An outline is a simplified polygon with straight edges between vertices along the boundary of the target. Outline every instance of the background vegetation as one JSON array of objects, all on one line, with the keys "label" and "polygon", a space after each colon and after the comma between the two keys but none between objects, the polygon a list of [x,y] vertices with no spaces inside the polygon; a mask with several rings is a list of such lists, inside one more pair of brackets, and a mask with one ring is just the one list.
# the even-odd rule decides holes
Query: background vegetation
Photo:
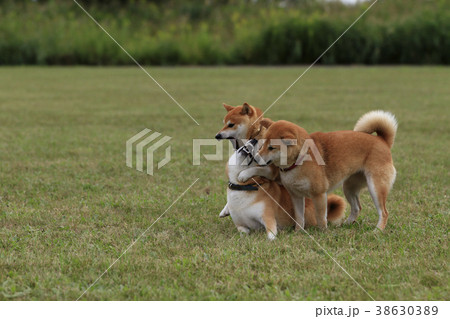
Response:
[{"label": "background vegetation", "polygon": [[[338,2],[317,0],[249,1],[226,0],[218,1],[137,1],[79,1],[101,24],[142,64],[164,65],[265,64],[287,64],[312,63],[371,3],[365,2],[350,7]],[[57,65],[81,64],[92,65],[123,65],[133,63],[85,14],[73,1],[13,1],[5,0],[0,2],[0,65],[22,64]],[[328,64],[347,64],[351,63],[370,64],[450,64],[450,0],[380,0],[323,58],[319,63]]]}]

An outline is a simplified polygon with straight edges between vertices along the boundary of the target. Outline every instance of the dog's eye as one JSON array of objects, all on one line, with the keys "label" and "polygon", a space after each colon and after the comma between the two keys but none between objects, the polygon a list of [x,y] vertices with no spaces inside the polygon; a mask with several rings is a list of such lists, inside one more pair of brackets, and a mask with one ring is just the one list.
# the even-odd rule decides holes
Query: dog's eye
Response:
[{"label": "dog's eye", "polygon": [[231,123],[227,125],[229,126],[227,127],[232,128],[235,124],[234,123]]},{"label": "dog's eye", "polygon": [[270,146],[268,148],[269,151],[276,149],[274,147]]}]

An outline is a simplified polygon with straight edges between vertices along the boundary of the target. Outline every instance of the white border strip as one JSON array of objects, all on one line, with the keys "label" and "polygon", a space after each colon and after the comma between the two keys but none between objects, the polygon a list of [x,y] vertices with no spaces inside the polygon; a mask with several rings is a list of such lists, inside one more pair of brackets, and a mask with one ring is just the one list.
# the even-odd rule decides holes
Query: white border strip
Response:
[{"label": "white border strip", "polygon": [[[290,302],[276,301],[269,302],[259,301],[238,301],[234,302],[204,301],[193,302],[179,301],[170,302],[162,301],[135,301],[125,302],[115,301],[69,302],[65,301],[59,302],[8,301],[1,303],[2,309],[2,317],[7,318],[33,318],[55,319],[106,318],[110,319],[137,318],[182,318],[209,319],[213,317],[218,319],[259,318],[300,318],[304,319],[315,318],[372,318],[376,319],[385,318],[421,318],[436,319],[450,317],[450,303],[445,301],[387,301],[382,302],[362,301],[294,301]],[[424,314],[426,306],[430,310],[435,306],[439,312],[435,315],[431,311],[428,315]],[[389,311],[390,315],[384,315],[385,310]],[[380,311],[382,315],[377,315]]]}]

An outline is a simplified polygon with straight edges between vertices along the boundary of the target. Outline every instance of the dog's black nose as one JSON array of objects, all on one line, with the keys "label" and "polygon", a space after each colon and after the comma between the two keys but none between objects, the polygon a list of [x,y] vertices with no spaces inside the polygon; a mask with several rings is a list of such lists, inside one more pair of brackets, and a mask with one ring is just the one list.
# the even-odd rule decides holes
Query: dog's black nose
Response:
[{"label": "dog's black nose", "polygon": [[250,142],[253,146],[257,144],[257,140],[255,139],[251,139]]},{"label": "dog's black nose", "polygon": [[221,134],[219,133],[214,137],[218,140],[219,140],[223,139]]}]

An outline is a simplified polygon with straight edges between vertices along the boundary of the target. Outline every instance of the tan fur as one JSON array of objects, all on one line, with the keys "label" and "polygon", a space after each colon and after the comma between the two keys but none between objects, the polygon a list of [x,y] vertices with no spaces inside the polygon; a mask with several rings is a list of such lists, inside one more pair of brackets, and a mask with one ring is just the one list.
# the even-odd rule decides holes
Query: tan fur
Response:
[{"label": "tan fur", "polygon": [[[290,167],[298,158],[303,145],[307,139],[312,139],[325,163],[324,167],[318,164],[317,159],[307,161],[287,172],[281,172],[281,181],[293,198],[296,215],[296,219],[301,225],[305,223],[305,216],[302,216],[301,201],[302,197],[310,197],[314,202],[317,225],[321,228],[326,228],[327,219],[325,206],[326,193],[343,183],[345,195],[351,205],[351,214],[347,222],[354,222],[360,211],[359,194],[360,189],[367,185],[379,214],[378,228],[382,230],[386,227],[388,215],[385,205],[388,194],[395,179],[396,172],[393,165],[390,147],[394,141],[397,126],[393,115],[386,112],[371,112],[362,117],[355,128],[368,132],[342,131],[326,133],[318,132],[309,134],[302,128],[292,123],[285,121],[279,121],[269,126],[264,136],[265,142],[258,154],[265,160],[270,161],[282,168]],[[297,141],[297,145],[288,145],[287,150],[287,163],[281,163],[280,150],[279,146],[271,144],[271,140],[278,140],[293,139]],[[372,130],[376,130],[378,137],[370,134]],[[269,146],[274,149],[269,150]]]},{"label": "tan fur", "polygon": [[[256,182],[262,186],[257,192],[257,196],[255,202],[264,202],[265,209],[262,216],[264,224],[269,235],[276,235],[278,227],[282,228],[295,226],[294,211],[291,198],[286,188],[279,183],[279,170],[274,164],[268,167],[271,171],[272,178],[268,179],[263,177],[256,176],[239,184],[252,184]],[[245,136],[233,132],[232,136],[237,139],[261,139],[270,125],[275,122],[267,118],[263,118],[257,119],[263,112],[259,109],[245,103],[241,106],[234,107],[224,103],[224,107],[228,112],[224,120],[225,126],[218,134],[229,131],[236,131],[236,126],[240,124],[246,126]],[[327,200],[328,212],[327,220],[333,224],[340,224],[345,216],[345,210],[346,204],[342,197],[335,195],[330,195]],[[305,227],[318,225],[315,217],[312,199],[306,198],[305,203],[306,208],[305,215],[306,220]],[[236,224],[237,228],[242,231],[246,229],[246,225]],[[228,127],[229,122],[235,124],[233,128]],[[226,171],[228,177],[228,165]],[[252,125],[256,119],[258,121]]]}]

